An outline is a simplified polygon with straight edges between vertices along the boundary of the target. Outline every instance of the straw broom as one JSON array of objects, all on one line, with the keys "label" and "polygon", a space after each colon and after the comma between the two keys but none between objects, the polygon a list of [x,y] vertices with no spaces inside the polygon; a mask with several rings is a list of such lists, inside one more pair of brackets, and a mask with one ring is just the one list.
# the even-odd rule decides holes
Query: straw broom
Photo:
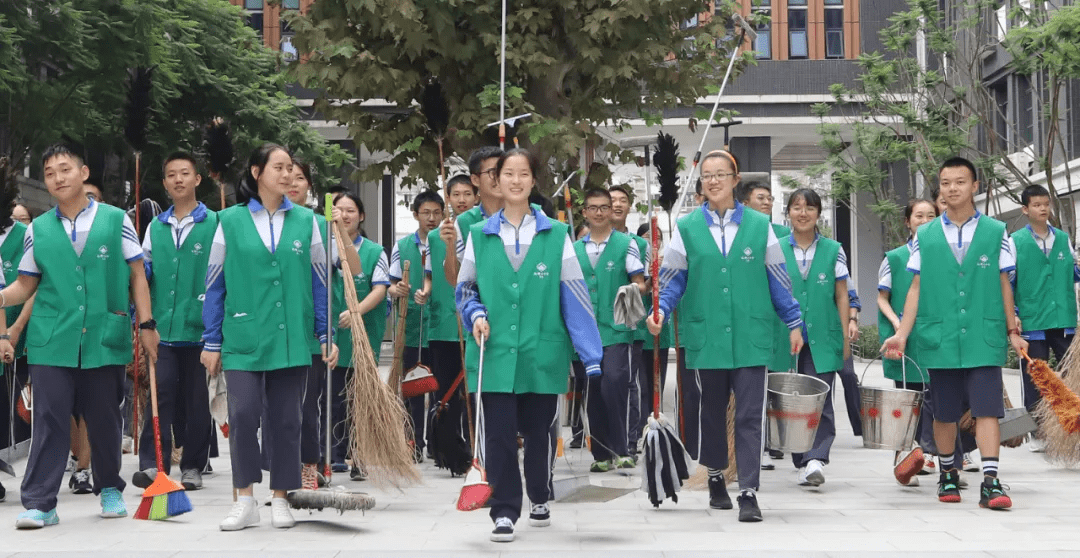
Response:
[{"label": "straw broom", "polygon": [[[413,452],[409,444],[409,436],[406,431],[410,420],[396,389],[381,380],[367,334],[353,281],[345,279],[344,286],[354,350],[352,365],[354,372],[347,387],[348,413],[353,429],[350,444],[350,454],[368,474],[368,479],[381,488],[388,485],[399,488],[420,482],[420,475],[413,462]],[[340,253],[345,253],[345,236],[338,223],[334,223],[336,244]],[[342,259],[342,272],[345,277],[353,277],[346,260]],[[400,382],[400,369],[397,377]]]},{"label": "straw broom", "polygon": [[[1080,418],[1078,420],[1077,395],[1080,391],[1080,351],[1075,340],[1060,362],[1059,369],[1062,377],[1058,378],[1052,371],[1048,371],[1054,387],[1045,392],[1038,379],[1038,371],[1035,366],[1029,366],[1032,378],[1043,394],[1043,399],[1032,414],[1040,426],[1046,445],[1046,456],[1049,461],[1069,467],[1080,465],[1080,432],[1075,430],[1080,427]],[[1061,401],[1067,402],[1063,408]]]}]

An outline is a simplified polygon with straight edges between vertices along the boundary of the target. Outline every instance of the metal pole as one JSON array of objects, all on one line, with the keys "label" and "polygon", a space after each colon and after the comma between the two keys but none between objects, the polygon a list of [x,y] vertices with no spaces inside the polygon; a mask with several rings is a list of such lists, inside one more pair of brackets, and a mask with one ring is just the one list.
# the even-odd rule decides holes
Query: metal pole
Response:
[{"label": "metal pole", "polygon": [[502,0],[502,7],[500,63],[500,113],[499,134],[500,148],[505,150],[505,139],[506,135],[505,118],[505,111],[506,59],[506,26],[507,0]]}]

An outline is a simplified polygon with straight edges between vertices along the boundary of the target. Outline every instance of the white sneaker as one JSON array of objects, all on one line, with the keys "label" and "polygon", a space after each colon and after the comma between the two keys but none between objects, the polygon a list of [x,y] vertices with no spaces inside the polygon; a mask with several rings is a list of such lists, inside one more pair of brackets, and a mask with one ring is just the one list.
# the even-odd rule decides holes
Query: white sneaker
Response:
[{"label": "white sneaker", "polygon": [[550,525],[550,509],[547,503],[535,504],[531,505],[529,520],[529,525],[536,527],[546,527]]},{"label": "white sneaker", "polygon": [[256,525],[260,522],[260,518],[256,501],[250,497],[241,497],[234,504],[227,517],[219,525],[221,531],[235,531],[243,529],[248,526]]},{"label": "white sneaker", "polygon": [[974,458],[971,452],[966,452],[963,456],[962,466],[962,470],[966,472],[980,472],[981,468],[981,464],[975,462]]},{"label": "white sneaker", "polygon": [[1033,453],[1045,453],[1046,449],[1046,441],[1043,439],[1030,435],[1028,437],[1028,442],[1027,446],[1029,451]]},{"label": "white sneaker", "polygon": [[818,460],[810,460],[805,467],[800,470],[798,481],[799,486],[810,486],[814,487],[819,486],[825,482],[823,472],[824,466],[822,462]]},{"label": "white sneaker", "polygon": [[514,524],[508,517],[500,517],[495,520],[495,527],[490,536],[490,540],[493,542],[512,542],[514,539]]},{"label": "white sneaker", "polygon": [[296,522],[291,513],[288,501],[284,498],[272,498],[271,503],[272,523],[273,527],[283,529],[293,527]]}]

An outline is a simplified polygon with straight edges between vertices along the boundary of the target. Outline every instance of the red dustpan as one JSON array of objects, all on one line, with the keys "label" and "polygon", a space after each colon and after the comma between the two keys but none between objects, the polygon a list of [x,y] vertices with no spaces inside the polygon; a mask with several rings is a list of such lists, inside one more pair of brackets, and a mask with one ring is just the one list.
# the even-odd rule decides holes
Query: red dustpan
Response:
[{"label": "red dustpan", "polygon": [[483,452],[478,451],[479,441],[484,437],[484,419],[481,394],[485,339],[481,336],[479,351],[478,377],[476,395],[476,433],[473,440],[473,460],[471,468],[465,477],[465,481],[458,498],[456,508],[461,511],[472,511],[482,508],[492,494],[492,487],[487,481],[486,470],[482,467],[480,457]]}]

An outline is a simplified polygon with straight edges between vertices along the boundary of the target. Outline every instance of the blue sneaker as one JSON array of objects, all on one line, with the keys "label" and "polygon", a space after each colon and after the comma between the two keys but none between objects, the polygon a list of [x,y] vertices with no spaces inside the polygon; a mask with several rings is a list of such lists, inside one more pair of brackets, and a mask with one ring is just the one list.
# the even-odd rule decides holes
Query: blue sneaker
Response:
[{"label": "blue sneaker", "polygon": [[44,511],[33,509],[24,511],[17,516],[16,525],[16,529],[37,529],[57,524],[59,520],[55,508],[48,511]]},{"label": "blue sneaker", "polygon": [[127,512],[122,493],[114,487],[108,487],[102,489],[100,494],[102,510],[100,517],[105,518],[118,518],[127,516]]}]

